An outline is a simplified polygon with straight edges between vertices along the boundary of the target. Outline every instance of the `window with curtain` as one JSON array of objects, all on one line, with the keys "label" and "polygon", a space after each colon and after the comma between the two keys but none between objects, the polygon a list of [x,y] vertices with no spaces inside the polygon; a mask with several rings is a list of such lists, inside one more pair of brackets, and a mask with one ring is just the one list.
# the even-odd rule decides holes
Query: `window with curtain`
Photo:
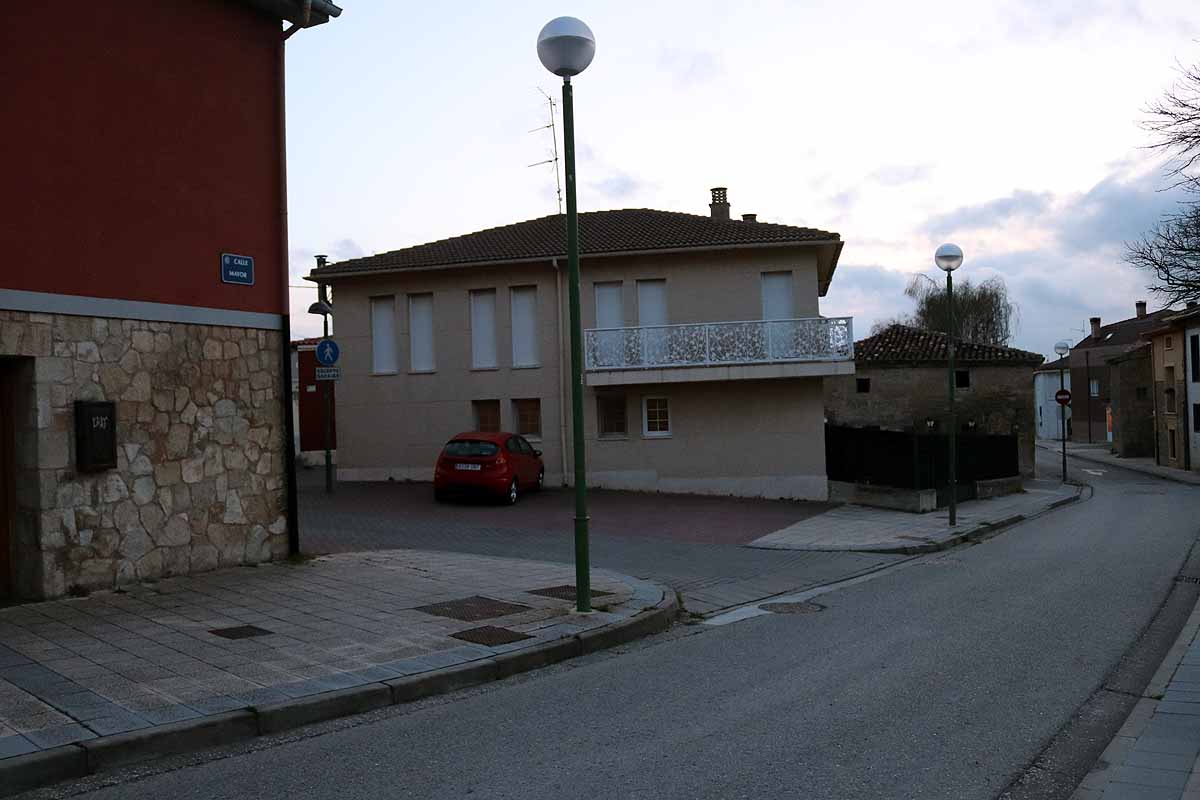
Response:
[{"label": "window with curtain", "polygon": [[539,439],[542,435],[541,426],[541,410],[539,398],[530,398],[526,399],[514,399],[512,403],[516,434]]},{"label": "window with curtain", "polygon": [[433,297],[431,293],[409,295],[410,369],[415,372],[425,372],[434,371],[436,367],[434,346]]},{"label": "window with curtain", "polygon": [[481,432],[500,432],[500,404],[498,399],[472,401],[475,429]]},{"label": "window with curtain", "polygon": [[498,366],[496,340],[496,293],[494,289],[474,290],[470,292],[472,367],[476,369],[494,368]]},{"label": "window with curtain", "polygon": [[535,286],[511,287],[510,292],[512,339],[512,366],[517,367],[531,367],[540,365],[537,307],[537,291]]},{"label": "window with curtain", "polygon": [[370,302],[372,368],[373,374],[392,374],[398,372],[398,362],[395,321],[395,296],[371,297]]}]

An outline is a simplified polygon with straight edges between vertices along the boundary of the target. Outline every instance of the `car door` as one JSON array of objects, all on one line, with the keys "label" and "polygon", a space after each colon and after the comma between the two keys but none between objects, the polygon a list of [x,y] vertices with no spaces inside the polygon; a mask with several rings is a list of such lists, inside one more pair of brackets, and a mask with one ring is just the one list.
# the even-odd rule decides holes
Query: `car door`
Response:
[{"label": "car door", "polygon": [[519,437],[522,448],[526,456],[529,465],[531,482],[536,483],[538,479],[538,475],[541,469],[540,457],[530,442],[523,437]]},{"label": "car door", "polygon": [[510,436],[505,443],[506,458],[509,458],[513,466],[513,473],[520,485],[529,485],[529,480],[528,458],[522,450],[518,436]]}]

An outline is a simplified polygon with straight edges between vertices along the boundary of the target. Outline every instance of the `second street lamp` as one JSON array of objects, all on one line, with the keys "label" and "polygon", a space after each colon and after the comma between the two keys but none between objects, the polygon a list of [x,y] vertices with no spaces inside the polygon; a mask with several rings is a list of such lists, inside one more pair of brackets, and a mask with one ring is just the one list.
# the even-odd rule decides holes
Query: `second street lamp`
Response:
[{"label": "second street lamp", "polygon": [[953,303],[952,273],[961,266],[963,259],[962,250],[956,245],[947,243],[940,246],[935,253],[935,264],[946,273],[947,289],[947,332],[948,378],[948,416],[949,450],[948,454],[949,504],[949,526],[956,526],[957,486],[957,468],[956,447],[957,429],[955,405],[955,347]]},{"label": "second street lamp", "polygon": [[538,35],[537,54],[544,67],[554,74],[563,78],[562,100],[564,129],[564,152],[567,204],[566,224],[570,338],[571,346],[571,383],[573,424],[572,445],[574,458],[576,514],[574,524],[577,610],[584,613],[591,610],[585,446],[583,417],[582,364],[583,359],[580,302],[580,275],[574,143],[573,94],[571,78],[585,70],[592,61],[595,50],[595,39],[587,25],[574,17],[559,17],[546,24]]},{"label": "second street lamp", "polygon": [[[1066,416],[1067,412],[1067,405],[1063,403],[1058,403],[1060,411],[1062,447],[1062,480],[1065,484],[1067,480],[1067,459],[1066,450],[1067,428]],[[1070,343],[1064,340],[1056,343],[1054,350],[1060,358],[1065,358],[1070,350]],[[1064,366],[1060,364],[1060,391],[1065,390]]]}]

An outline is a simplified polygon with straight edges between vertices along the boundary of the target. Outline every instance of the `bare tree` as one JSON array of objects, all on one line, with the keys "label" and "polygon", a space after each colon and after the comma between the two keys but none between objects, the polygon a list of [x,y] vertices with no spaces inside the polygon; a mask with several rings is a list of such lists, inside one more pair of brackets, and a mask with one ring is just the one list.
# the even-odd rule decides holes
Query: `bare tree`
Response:
[{"label": "bare tree", "polygon": [[[976,284],[967,279],[956,283],[954,289],[954,333],[956,339],[983,344],[1007,345],[1015,332],[1019,310],[1010,299],[1004,281],[997,276]],[[912,277],[904,293],[916,302],[916,308],[912,314],[878,322],[872,328],[873,335],[896,323],[944,333],[946,329],[948,304],[945,286],[923,274]]]},{"label": "bare tree", "polygon": [[[1152,230],[1127,246],[1126,260],[1132,265],[1151,273],[1153,282],[1148,288],[1165,299],[1167,305],[1200,299],[1200,204],[1194,201],[1181,204],[1180,211],[1164,216]],[[1174,187],[1200,194],[1200,65],[1181,69],[1181,78],[1162,98],[1148,107],[1149,118],[1142,125],[1156,137],[1151,146],[1166,153],[1171,157],[1167,171]]]}]

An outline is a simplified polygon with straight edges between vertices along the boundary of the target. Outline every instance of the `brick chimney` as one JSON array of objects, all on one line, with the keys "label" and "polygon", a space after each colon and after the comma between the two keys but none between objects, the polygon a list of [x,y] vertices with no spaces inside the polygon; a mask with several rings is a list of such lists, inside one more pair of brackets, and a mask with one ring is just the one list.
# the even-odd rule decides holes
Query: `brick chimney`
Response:
[{"label": "brick chimney", "polygon": [[710,210],[712,219],[728,221],[730,218],[730,205],[727,198],[727,187],[715,187],[711,189],[711,195]]},{"label": "brick chimney", "polygon": [[1147,316],[1147,305],[1146,301],[1135,301],[1136,318],[1143,319]]},{"label": "brick chimney", "polygon": [[742,214],[742,221],[753,223],[757,222],[757,215],[754,213],[746,213]]},{"label": "brick chimney", "polygon": [[1090,318],[1091,330],[1091,337],[1094,339],[1099,339],[1101,326],[1101,318],[1097,316]]}]

